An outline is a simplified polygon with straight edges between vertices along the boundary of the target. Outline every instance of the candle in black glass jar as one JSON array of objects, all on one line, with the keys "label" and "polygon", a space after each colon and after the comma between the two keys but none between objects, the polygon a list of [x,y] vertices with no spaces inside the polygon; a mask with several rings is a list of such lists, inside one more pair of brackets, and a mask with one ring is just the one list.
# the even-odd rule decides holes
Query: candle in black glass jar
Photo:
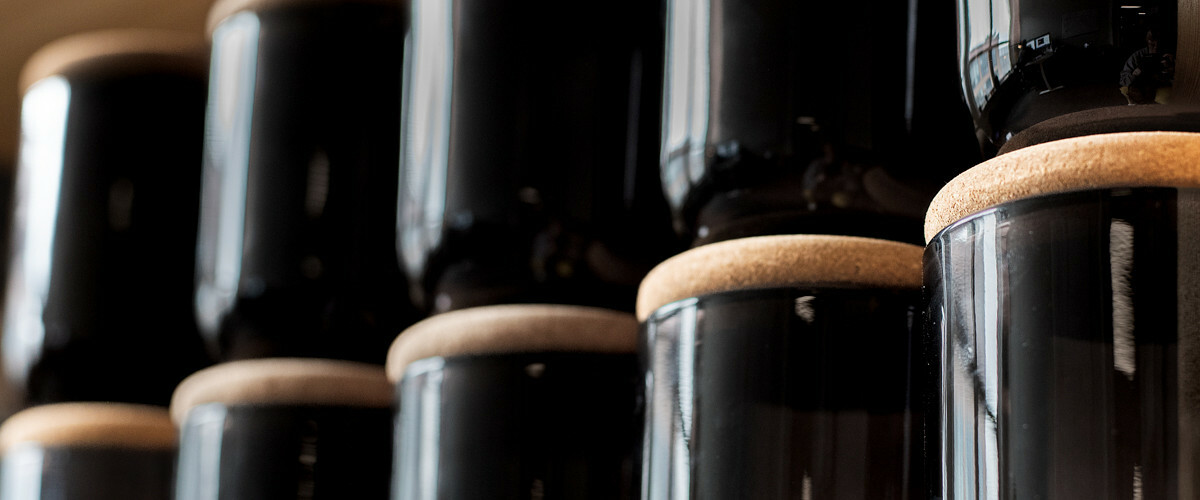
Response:
[{"label": "candle in black glass jar", "polygon": [[637,324],[632,314],[582,306],[525,304],[488,306],[458,310],[431,317],[407,329],[397,339],[389,355],[387,370],[396,387],[395,467],[393,474],[393,499],[470,498],[509,499],[531,498],[636,499],[634,459],[641,427],[637,414],[638,380],[635,350]]},{"label": "candle in black glass jar", "polygon": [[174,386],[185,376],[209,363],[191,311],[208,49],[199,35],[152,31],[102,31],[71,36],[48,45],[30,58],[23,72],[22,142],[18,169],[3,325],[3,415],[28,405],[67,401],[117,401],[166,405]]},{"label": "candle in black glass jar", "polygon": [[922,444],[923,420],[917,391],[922,385],[924,352],[917,343],[915,314],[920,298],[920,247],[899,242],[847,236],[781,235],[727,240],[697,247],[665,261],[647,276],[639,292],[638,315],[642,322],[639,350],[644,383],[645,412],[641,472],[641,499],[753,498],[760,499],[830,498],[845,499],[922,498],[926,476]]},{"label": "candle in black glass jar", "polygon": [[406,50],[398,241],[398,252],[424,308],[431,312],[502,303],[568,303],[632,311],[637,283],[650,267],[677,249],[656,172],[662,33],[658,3],[630,0],[617,3],[499,2],[484,0],[413,0]]},{"label": "candle in black glass jar", "polygon": [[941,344],[939,365],[941,421],[929,450],[944,466],[930,498],[962,499],[1195,498],[1200,494],[1200,401],[1196,390],[1200,367],[1200,259],[1196,254],[1200,225],[1200,133],[1128,132],[1066,139],[1030,146],[1004,154],[963,173],[941,192],[930,207],[926,228],[925,279],[930,342]]},{"label": "candle in black glass jar", "polygon": [[403,4],[383,0],[307,1],[228,0],[216,3],[211,12],[212,82],[206,126],[202,212],[198,253],[196,311],[201,327],[220,360],[276,356],[314,356],[382,363],[389,342],[415,318],[405,281],[394,255],[400,86],[404,17]]},{"label": "candle in black glass jar", "polygon": [[290,498],[387,500],[392,454],[392,388],[380,365],[326,359],[274,358],[228,362],[202,370],[182,381],[175,393],[169,410],[180,431],[175,500],[286,499]]},{"label": "candle in black glass jar", "polygon": [[954,85],[953,6],[945,2],[876,0],[853,2],[798,2],[787,0],[671,0],[666,2],[667,34],[661,155],[662,181],[680,233],[693,245],[764,234],[848,234],[920,243],[920,221],[929,199],[946,180],[979,160],[969,129],[970,118]]},{"label": "candle in black glass jar", "polygon": [[8,418],[0,428],[0,500],[69,500],[85,498],[93,500],[171,500],[178,433],[165,407],[112,403],[74,402],[42,405],[26,409]]}]

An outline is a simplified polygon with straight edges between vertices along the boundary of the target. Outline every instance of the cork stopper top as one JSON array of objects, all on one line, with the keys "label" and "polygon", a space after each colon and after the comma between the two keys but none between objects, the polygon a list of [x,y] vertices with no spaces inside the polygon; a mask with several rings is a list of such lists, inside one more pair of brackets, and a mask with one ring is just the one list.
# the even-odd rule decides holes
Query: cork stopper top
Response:
[{"label": "cork stopper top", "polygon": [[166,408],[150,406],[116,403],[78,402],[52,404],[32,407],[21,411],[8,418],[0,427],[0,453],[6,452],[14,446],[23,443],[34,443],[44,447],[57,446],[108,446],[138,449],[172,449],[176,447],[177,431],[170,418]]},{"label": "cork stopper top", "polygon": [[176,66],[182,70],[199,73],[207,70],[209,47],[199,33],[182,32],[163,30],[129,29],[125,30],[107,30],[82,33],[59,39],[46,45],[33,54],[23,67],[19,80],[19,89],[22,94],[36,82],[45,78],[87,68],[115,58],[143,58],[164,66]]},{"label": "cork stopper top", "polygon": [[923,247],[904,243],[860,237],[821,235],[780,235],[754,237],[718,242],[693,248],[666,260],[650,271],[640,285],[637,301],[637,318],[643,322],[656,310],[675,301],[706,294],[740,290],[800,286],[859,286],[909,288],[921,288]]},{"label": "cork stopper top", "polygon": [[290,6],[311,5],[367,4],[390,6],[399,9],[405,9],[407,4],[407,0],[217,0],[209,12],[207,20],[207,32],[210,37],[217,27],[226,19],[240,12],[247,11],[261,12],[279,8],[285,8]]},{"label": "cork stopper top", "polygon": [[439,314],[418,322],[400,334],[390,348],[387,364],[388,378],[393,382],[400,381],[409,363],[426,358],[440,356],[558,351],[563,352],[596,352],[635,353],[638,324],[632,314],[590,307],[562,305],[528,305],[520,304],[476,307]]},{"label": "cork stopper top", "polygon": [[950,181],[935,197],[928,208],[925,223],[925,238],[927,242],[948,226],[969,215],[1005,202],[1042,195],[1079,190],[1121,187],[1200,187],[1200,133],[1182,132],[1124,132],[1071,138],[1029,146],[988,160],[966,171]]},{"label": "cork stopper top", "polygon": [[389,407],[392,401],[392,387],[385,377],[383,366],[355,362],[325,359],[267,358],[227,362],[201,370],[184,379],[175,390],[170,407],[171,417],[178,423],[184,422],[189,411],[196,406],[211,403],[230,405],[313,405],[328,406]]}]

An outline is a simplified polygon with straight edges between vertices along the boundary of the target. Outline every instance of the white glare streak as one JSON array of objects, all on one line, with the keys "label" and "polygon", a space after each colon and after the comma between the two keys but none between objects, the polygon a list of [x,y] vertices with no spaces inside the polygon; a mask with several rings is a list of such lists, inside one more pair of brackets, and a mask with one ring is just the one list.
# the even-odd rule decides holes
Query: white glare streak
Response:
[{"label": "white glare streak", "polygon": [[1134,229],[1127,221],[1113,220],[1110,227],[1110,257],[1112,296],[1114,367],[1130,380],[1134,377],[1136,369],[1136,355],[1134,339],[1134,313],[1130,280],[1132,272],[1134,245],[1133,241]]}]

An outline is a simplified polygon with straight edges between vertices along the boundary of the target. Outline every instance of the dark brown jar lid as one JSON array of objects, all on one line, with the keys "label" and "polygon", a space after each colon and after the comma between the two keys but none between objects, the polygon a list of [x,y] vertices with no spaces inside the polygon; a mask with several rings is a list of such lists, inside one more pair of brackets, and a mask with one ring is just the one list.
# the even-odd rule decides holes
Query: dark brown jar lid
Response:
[{"label": "dark brown jar lid", "polygon": [[741,290],[801,286],[838,286],[906,288],[920,289],[922,279],[922,247],[904,243],[860,237],[825,235],[776,235],[730,240],[696,247],[668,259],[649,272],[640,285],[637,301],[637,318],[643,321],[659,308],[676,301],[707,294]]},{"label": "dark brown jar lid", "polygon": [[177,441],[177,430],[171,420],[167,409],[162,407],[117,403],[87,402],[49,404],[28,408],[9,417],[0,427],[0,452],[5,452],[18,444],[31,443],[42,447],[61,446],[108,446],[138,449],[175,449]]},{"label": "dark brown jar lid", "polygon": [[407,2],[402,0],[217,0],[209,12],[207,20],[207,32],[211,36],[214,30],[226,19],[240,12],[249,11],[259,12],[299,5],[322,5],[357,4],[373,4],[385,6],[390,6],[400,9],[406,8]]},{"label": "dark brown jar lid", "polygon": [[48,44],[37,51],[29,58],[23,68],[19,81],[19,90],[22,94],[35,83],[47,77],[109,67],[114,64],[132,62],[157,65],[166,68],[175,68],[181,71],[202,74],[207,71],[209,47],[201,35],[196,33],[162,30],[130,29],[126,30],[107,30],[82,33],[62,38]]},{"label": "dark brown jar lid", "polygon": [[426,358],[444,356],[530,352],[596,352],[635,353],[638,324],[632,314],[597,308],[565,305],[520,304],[476,307],[439,314],[418,322],[401,333],[390,348],[387,364],[388,377],[392,382],[400,381],[409,363]]},{"label": "dark brown jar lid", "polygon": [[184,379],[177,387],[172,398],[170,412],[176,423],[182,423],[191,409],[202,404],[217,403],[231,406],[240,405],[305,405],[371,407],[390,407],[393,397],[391,384],[387,380],[382,366],[340,360],[303,358],[265,358],[224,363],[201,370]]},{"label": "dark brown jar lid", "polygon": [[1122,187],[1200,187],[1200,133],[1182,132],[1125,132],[1069,138],[1030,146],[995,157],[964,172],[953,179],[935,196],[928,209],[925,221],[925,238],[927,242],[946,227],[969,215],[1009,201],[1043,195],[1080,190]]}]

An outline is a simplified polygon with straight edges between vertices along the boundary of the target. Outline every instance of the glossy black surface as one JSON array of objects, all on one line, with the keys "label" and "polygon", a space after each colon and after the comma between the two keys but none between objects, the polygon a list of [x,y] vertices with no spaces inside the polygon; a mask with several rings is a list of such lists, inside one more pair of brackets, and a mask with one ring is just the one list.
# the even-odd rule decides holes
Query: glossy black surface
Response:
[{"label": "glossy black surface", "polygon": [[918,290],[820,289],[797,288],[725,292],[677,302],[659,309],[643,324],[641,353],[646,403],[640,498],[660,500],[734,498],[776,499],[795,498],[877,499],[924,498],[920,407],[911,391],[923,373],[914,352],[915,308],[920,298]]},{"label": "glossy black surface", "polygon": [[392,457],[392,413],[390,408],[361,408],[329,406],[246,405],[226,406],[216,403],[194,407],[182,425],[174,500],[363,499],[388,500]]},{"label": "glossy black surface", "polygon": [[668,0],[667,4],[667,41],[661,158],[662,180],[679,231],[693,245],[748,236],[793,233],[858,235],[921,243],[920,223],[929,200],[944,182],[979,160],[969,130],[970,117],[953,83],[953,6],[945,2],[877,0],[853,2],[798,2],[787,0]]},{"label": "glossy black surface", "polygon": [[171,500],[174,473],[175,449],[154,450],[101,446],[56,446],[44,447],[34,444],[27,444],[8,449],[0,463],[0,500]]},{"label": "glossy black surface", "polygon": [[166,405],[177,382],[208,362],[191,310],[206,79],[203,55],[187,58],[114,55],[105,60],[75,67],[64,75],[44,79],[29,89],[24,102],[22,158],[19,166],[4,315],[2,415],[33,404],[80,400],[130,402]]},{"label": "glossy black surface", "polygon": [[205,139],[204,207],[201,219],[196,309],[201,326],[220,360],[278,356],[305,356],[348,359],[382,364],[386,349],[396,333],[415,319],[406,284],[394,254],[403,15],[400,5],[349,2],[317,3],[306,2],[236,14],[224,20],[213,33],[213,83]]},{"label": "glossy black surface", "polygon": [[1200,108],[1196,108],[1200,77],[1192,60],[1197,55],[1181,49],[1198,41],[1195,13],[1180,12],[1181,1],[1112,2],[1107,0],[1037,2],[1014,0],[958,0],[959,59],[958,66],[962,89],[974,118],[976,132],[985,157],[1050,140],[1100,133],[1145,130],[1200,131]]},{"label": "glossy black surface", "polygon": [[410,35],[407,41],[398,237],[399,256],[426,311],[437,312],[498,303],[549,303],[590,305],[631,312],[637,285],[650,267],[677,250],[657,176],[656,160],[661,73],[662,29],[658,3],[635,0],[599,3],[536,1],[500,2],[485,0],[413,0]]},{"label": "glossy black surface", "polygon": [[1069,499],[1188,499],[1200,497],[1200,400],[1196,393],[1200,351],[1200,258],[1195,251],[1200,240],[1200,193],[1196,189],[1143,188],[1085,191],[1010,202],[969,217],[940,233],[928,246],[925,259],[931,331],[942,342],[940,443],[944,465],[940,498]]},{"label": "glossy black surface", "polygon": [[398,386],[399,409],[396,424],[396,462],[392,500],[447,499],[636,499],[634,472],[637,440],[642,426],[637,412],[637,362],[635,354],[559,353],[527,353],[423,359],[411,365]]}]

